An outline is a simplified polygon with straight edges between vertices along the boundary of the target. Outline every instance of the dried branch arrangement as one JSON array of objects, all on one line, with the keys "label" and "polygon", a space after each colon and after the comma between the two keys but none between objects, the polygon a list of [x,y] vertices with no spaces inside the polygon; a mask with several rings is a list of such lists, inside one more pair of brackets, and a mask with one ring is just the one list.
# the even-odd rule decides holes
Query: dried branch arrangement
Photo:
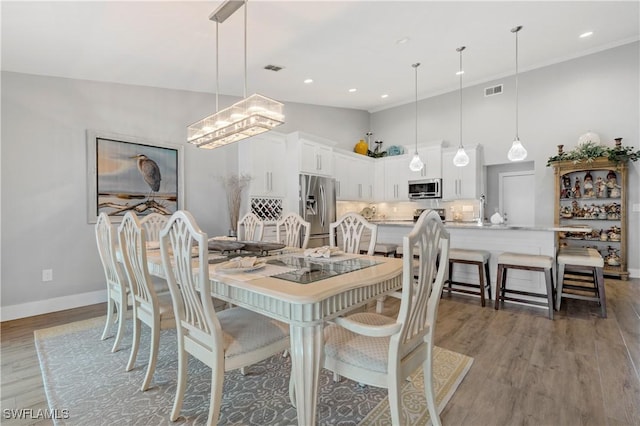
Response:
[{"label": "dried branch arrangement", "polygon": [[247,174],[233,174],[228,176],[219,178],[221,179],[227,195],[228,207],[230,223],[230,229],[235,232],[237,232],[237,225],[239,218],[242,199],[242,193],[249,183],[251,179],[251,176]]}]

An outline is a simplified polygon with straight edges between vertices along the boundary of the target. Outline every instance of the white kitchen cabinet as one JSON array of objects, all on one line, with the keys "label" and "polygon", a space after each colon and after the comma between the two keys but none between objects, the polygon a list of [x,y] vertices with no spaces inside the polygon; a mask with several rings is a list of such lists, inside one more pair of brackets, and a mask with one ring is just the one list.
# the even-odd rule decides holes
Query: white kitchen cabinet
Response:
[{"label": "white kitchen cabinet", "polygon": [[482,175],[482,149],[479,144],[474,146],[465,146],[465,150],[470,160],[468,165],[463,167],[458,167],[453,164],[453,160],[458,148],[447,149],[442,151],[442,196],[443,200],[464,199],[475,199],[480,198],[482,191],[483,176]]},{"label": "white kitchen cabinet", "polygon": [[267,135],[259,135],[242,142],[239,148],[239,160],[241,172],[251,175],[248,194],[252,196],[284,197],[286,194],[286,183],[287,171],[282,162],[286,155],[286,144],[284,136],[272,132]]},{"label": "white kitchen cabinet", "polygon": [[330,176],[333,171],[333,155],[332,148],[322,144],[307,140],[301,138],[299,150],[300,158],[300,172],[317,175]]},{"label": "white kitchen cabinet", "polygon": [[415,178],[409,168],[409,163],[412,156],[406,155],[400,155],[402,156],[387,157],[383,159],[384,163],[384,200],[389,202],[394,201],[408,201],[408,181]]},{"label": "white kitchen cabinet", "polygon": [[[420,158],[424,163],[424,167],[418,172],[410,172],[410,179],[414,180],[421,179],[442,178],[442,149],[441,145],[429,145],[427,146],[418,146],[418,151]],[[415,150],[411,152],[411,157],[412,155]]]},{"label": "white kitchen cabinet", "polygon": [[336,197],[338,200],[359,201],[374,201],[374,165],[376,160],[358,154],[334,152],[334,161],[333,168],[336,181]]}]

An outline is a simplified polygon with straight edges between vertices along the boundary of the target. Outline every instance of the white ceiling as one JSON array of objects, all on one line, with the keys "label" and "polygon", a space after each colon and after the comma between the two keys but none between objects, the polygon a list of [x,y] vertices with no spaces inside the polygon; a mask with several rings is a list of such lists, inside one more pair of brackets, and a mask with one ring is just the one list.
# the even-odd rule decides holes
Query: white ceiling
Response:
[{"label": "white ceiling", "polygon": [[[253,0],[248,3],[248,94],[256,92],[279,100],[377,111],[412,101],[415,96],[414,62],[421,62],[418,72],[419,98],[457,89],[459,58],[456,48],[464,44],[464,86],[475,84],[513,74],[515,70],[515,36],[509,30],[518,24],[524,27],[519,34],[519,64],[520,72],[640,40],[640,1],[534,1],[461,2],[457,1],[279,1]],[[221,1],[117,1],[39,2],[2,0],[2,70],[53,76],[215,93],[215,24],[207,19]],[[220,94],[243,96],[243,8],[219,26]],[[267,64],[282,66],[283,70],[278,73],[262,69]],[[593,37],[581,39],[577,36],[586,31],[594,31]],[[313,78],[314,84],[303,84],[305,78]],[[405,36],[410,40],[403,44],[396,43]],[[357,92],[349,93],[348,88],[358,88]]]}]

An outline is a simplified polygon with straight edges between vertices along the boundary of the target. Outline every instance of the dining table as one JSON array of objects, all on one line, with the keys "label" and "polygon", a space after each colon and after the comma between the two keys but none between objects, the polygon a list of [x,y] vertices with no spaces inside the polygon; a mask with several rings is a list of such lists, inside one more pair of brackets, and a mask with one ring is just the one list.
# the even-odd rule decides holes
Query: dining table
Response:
[{"label": "dining table", "polygon": [[[222,270],[227,255],[209,252],[209,276],[213,297],[289,324],[290,334],[292,368],[298,424],[306,426],[316,424],[316,410],[319,376],[322,366],[325,323],[392,292],[399,290],[402,286],[402,259],[376,256],[336,253],[327,258],[308,257],[301,249],[286,248],[261,258],[261,267],[235,271]],[[148,250],[149,273],[159,277],[165,276],[159,250]]]}]

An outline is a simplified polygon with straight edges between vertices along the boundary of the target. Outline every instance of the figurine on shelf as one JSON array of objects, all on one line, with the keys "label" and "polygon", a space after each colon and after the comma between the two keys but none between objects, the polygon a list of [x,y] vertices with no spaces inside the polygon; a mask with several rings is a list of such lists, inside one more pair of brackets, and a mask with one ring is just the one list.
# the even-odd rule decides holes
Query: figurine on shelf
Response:
[{"label": "figurine on shelf", "polygon": [[605,259],[607,265],[612,266],[619,266],[620,264],[620,257],[617,250],[613,247],[612,246],[608,246],[608,254]]},{"label": "figurine on shelf", "polygon": [[614,226],[608,230],[608,239],[611,241],[620,241],[621,237],[620,231],[620,227]]},{"label": "figurine on shelf", "polygon": [[560,198],[570,198],[572,197],[571,184],[571,180],[569,176],[565,174],[562,179],[562,187],[561,191]]},{"label": "figurine on shelf", "polygon": [[605,229],[601,229],[600,234],[600,241],[607,241],[608,239],[608,235]]},{"label": "figurine on shelf", "polygon": [[563,206],[565,207],[561,207],[561,209],[560,214],[562,218],[571,218],[573,217],[572,208],[569,206]]},{"label": "figurine on shelf", "polygon": [[596,177],[595,187],[596,197],[599,198],[606,198],[607,194],[607,187],[604,181],[601,176]]},{"label": "figurine on shelf", "polygon": [[583,180],[584,198],[590,198],[594,197],[594,189],[593,180],[591,175],[589,171],[587,171]]},{"label": "figurine on shelf", "polygon": [[578,177],[575,178],[575,183],[572,189],[574,199],[575,198],[581,198],[581,189],[580,178]]},{"label": "figurine on shelf", "polygon": [[608,196],[612,198],[619,198],[620,196],[620,187],[617,183],[617,178],[616,173],[612,170],[610,170],[607,175],[607,183],[606,185],[608,189]]},{"label": "figurine on shelf", "polygon": [[571,208],[572,206],[572,213],[574,217],[579,217],[581,214],[581,209],[577,201],[573,200],[572,203]]}]

